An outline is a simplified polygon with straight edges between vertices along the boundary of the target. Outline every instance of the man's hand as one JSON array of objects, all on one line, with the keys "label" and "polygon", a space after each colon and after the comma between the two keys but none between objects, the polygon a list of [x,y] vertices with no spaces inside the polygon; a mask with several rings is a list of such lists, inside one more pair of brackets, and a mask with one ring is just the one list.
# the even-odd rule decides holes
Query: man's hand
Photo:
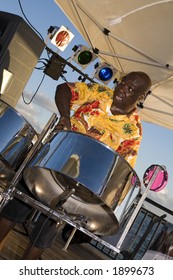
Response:
[{"label": "man's hand", "polygon": [[60,119],[58,123],[55,127],[55,130],[71,130],[71,125],[70,118],[68,117],[60,117]]}]

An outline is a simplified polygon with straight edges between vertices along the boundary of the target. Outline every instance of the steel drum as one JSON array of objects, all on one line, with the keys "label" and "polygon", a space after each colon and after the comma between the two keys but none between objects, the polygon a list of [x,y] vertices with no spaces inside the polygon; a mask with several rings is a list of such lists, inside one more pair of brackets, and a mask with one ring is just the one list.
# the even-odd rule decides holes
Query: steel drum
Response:
[{"label": "steel drum", "polygon": [[116,233],[119,228],[119,223],[113,211],[121,204],[132,186],[136,188],[140,188],[140,182],[137,175],[125,159],[113,150],[104,144],[90,137],[80,133],[69,131],[60,131],[55,135],[39,150],[37,154],[23,172],[24,179],[27,185],[30,190],[38,200],[47,205],[56,208],[63,194],[73,189],[74,193],[65,201],[61,207],[69,216],[76,217],[83,222],[83,227],[95,234],[102,235],[110,235]]},{"label": "steel drum", "polygon": [[31,126],[15,109],[11,107],[6,103],[0,100],[0,178],[1,186],[7,186],[9,182],[12,178],[14,176],[15,172],[20,165],[22,161],[25,157],[32,145],[32,141],[35,136],[37,136],[36,132]]}]

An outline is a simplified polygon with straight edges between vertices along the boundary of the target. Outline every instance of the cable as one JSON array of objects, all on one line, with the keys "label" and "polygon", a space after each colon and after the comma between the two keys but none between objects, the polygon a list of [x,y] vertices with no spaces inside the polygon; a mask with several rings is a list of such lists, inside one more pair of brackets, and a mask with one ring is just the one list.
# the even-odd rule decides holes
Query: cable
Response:
[{"label": "cable", "polygon": [[[34,68],[38,70],[44,70],[47,64],[45,61],[47,61],[45,58],[44,59],[43,58],[41,58],[38,60],[38,63],[37,63],[38,64],[38,63],[42,63],[44,65],[39,67],[37,66]],[[45,61],[44,61],[45,60]]]},{"label": "cable", "polygon": [[69,83],[65,76],[63,75],[61,75],[62,80],[63,80],[68,84]]},{"label": "cable", "polygon": [[19,5],[22,13],[25,19],[32,28],[32,29],[36,31],[36,32],[43,41],[44,41],[44,39],[42,35],[41,36],[41,32],[40,34],[37,29],[32,25],[26,16],[24,12],[22,7],[21,2],[22,1],[18,0]]},{"label": "cable", "polygon": [[[35,32],[38,34],[42,41],[44,41],[44,39],[42,35],[41,36],[41,32],[40,34],[39,32],[30,22],[26,16],[24,12],[22,7],[21,2],[22,1],[18,0],[19,5],[22,13],[25,19]],[[50,59],[48,51],[46,49],[47,55]]]},{"label": "cable", "polygon": [[[44,39],[42,35],[38,31],[31,23],[26,16],[23,10],[22,5],[20,0],[18,0],[19,5],[22,13],[24,17],[27,22],[31,27],[39,36],[44,42]],[[24,97],[24,95],[22,92],[22,98],[25,104],[30,105],[28,104],[32,104],[31,103],[38,91],[45,77],[45,74],[44,74],[39,85],[38,86],[34,94],[29,102],[26,101]],[[35,67],[35,69],[40,70],[44,70],[44,67],[46,64],[42,61],[47,59],[41,58],[38,61],[38,62],[42,62],[44,66],[41,67]]]},{"label": "cable", "polygon": [[34,94],[29,102],[26,102],[24,96],[23,91],[22,94],[22,98],[25,104],[29,105],[32,101],[37,93],[41,85],[42,84],[45,77],[45,75],[44,73],[40,83],[37,88]]}]

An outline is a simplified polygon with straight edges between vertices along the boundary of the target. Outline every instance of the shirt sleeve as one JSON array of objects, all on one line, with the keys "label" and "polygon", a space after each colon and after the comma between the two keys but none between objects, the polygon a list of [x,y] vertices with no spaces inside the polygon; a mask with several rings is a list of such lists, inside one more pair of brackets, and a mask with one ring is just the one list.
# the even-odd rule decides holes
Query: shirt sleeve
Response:
[{"label": "shirt sleeve", "polygon": [[70,87],[72,95],[71,104],[71,109],[75,108],[75,109],[80,107],[82,105],[87,102],[91,95],[91,93],[89,89],[87,84],[85,83],[80,82],[76,82],[74,87]]},{"label": "shirt sleeve", "polygon": [[131,136],[129,139],[124,139],[126,140],[122,141],[117,150],[117,152],[121,154],[130,165],[134,168],[135,164],[136,164],[137,158],[138,153],[142,139],[142,129],[141,124],[139,121],[137,124],[139,128],[138,133],[138,135]]}]

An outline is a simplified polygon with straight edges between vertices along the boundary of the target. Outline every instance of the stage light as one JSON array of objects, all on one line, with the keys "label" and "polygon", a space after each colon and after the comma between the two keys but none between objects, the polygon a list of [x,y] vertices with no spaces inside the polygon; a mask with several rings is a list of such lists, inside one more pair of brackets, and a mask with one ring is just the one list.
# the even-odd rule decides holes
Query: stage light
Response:
[{"label": "stage light", "polygon": [[104,83],[104,84],[108,84],[114,77],[117,72],[117,70],[112,66],[105,62],[101,63],[97,63],[95,66],[95,70],[96,69],[93,75],[93,78],[95,78]]},{"label": "stage light", "polygon": [[51,26],[48,30],[49,38],[51,39],[51,43],[56,46],[59,50],[64,51],[65,49],[69,44],[73,38],[74,36],[70,30],[69,32],[69,29],[63,26],[59,27]]},{"label": "stage light", "polygon": [[73,50],[74,52],[74,53],[71,58],[74,61],[78,64],[84,69],[93,61],[97,58],[97,56],[91,49],[87,47],[82,45],[77,45],[79,46],[74,46]]}]

